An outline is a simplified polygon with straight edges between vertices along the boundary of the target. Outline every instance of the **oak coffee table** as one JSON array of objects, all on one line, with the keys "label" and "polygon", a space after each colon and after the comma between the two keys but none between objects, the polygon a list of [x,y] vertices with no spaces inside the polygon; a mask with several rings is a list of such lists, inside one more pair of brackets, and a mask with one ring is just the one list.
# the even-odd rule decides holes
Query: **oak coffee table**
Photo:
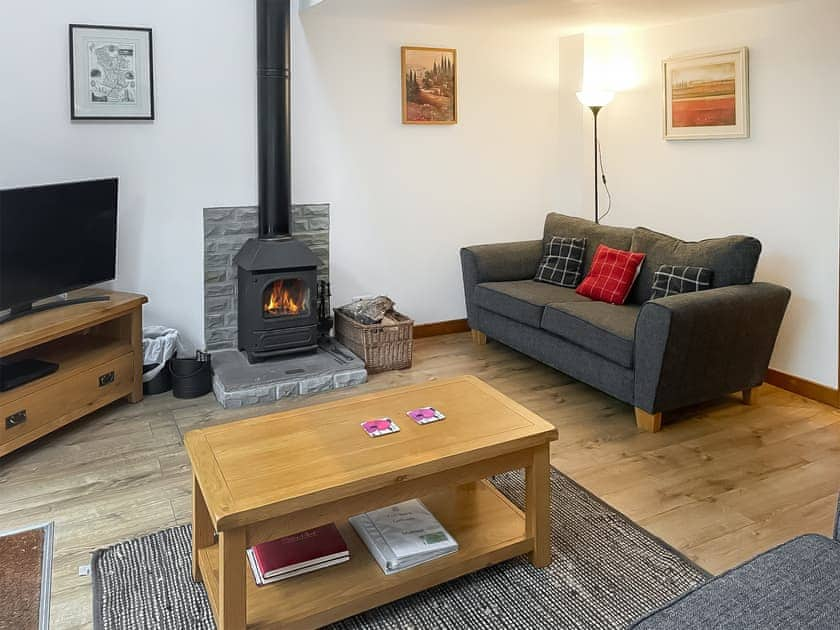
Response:
[{"label": "oak coffee table", "polygon": [[[555,427],[473,376],[465,376],[379,392],[190,432],[185,441],[193,472],[193,576],[204,583],[219,629],[270,628],[311,628],[325,625],[527,552],[533,565],[543,567],[551,561],[549,508],[550,502],[549,443],[558,436]],[[459,543],[459,552],[386,577],[347,521],[350,516],[413,498],[420,498]],[[351,552],[349,562],[258,588],[246,564],[247,547],[335,521]],[[491,475],[522,468],[526,470],[526,508],[524,514],[485,479]],[[402,431],[372,439],[361,428],[362,421],[388,416]],[[405,414],[410,409],[434,405],[447,416],[441,421],[419,426]]]}]

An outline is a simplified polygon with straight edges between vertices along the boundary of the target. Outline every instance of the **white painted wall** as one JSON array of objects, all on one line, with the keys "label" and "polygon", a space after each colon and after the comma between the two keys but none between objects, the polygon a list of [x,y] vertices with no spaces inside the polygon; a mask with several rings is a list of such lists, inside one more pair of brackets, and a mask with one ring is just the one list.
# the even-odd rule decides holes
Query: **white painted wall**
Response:
[{"label": "white painted wall", "polygon": [[[460,29],[334,18],[316,6],[295,19],[293,78],[294,201],[332,203],[332,276],[336,304],[360,294],[386,293],[420,323],[463,317],[458,247],[472,243],[539,236],[543,213],[565,195],[578,204],[579,190],[561,190],[557,174],[560,167],[557,40],[547,36],[469,28]],[[182,330],[189,345],[202,346],[202,208],[212,205],[254,205],[256,192],[254,3],[237,0],[119,3],[97,0],[46,0],[40,3],[0,3],[0,187],[117,175],[122,179],[117,287],[149,294],[146,321],[172,325]],[[70,22],[146,26],[154,28],[157,120],[153,123],[73,123],[69,121],[67,26]],[[457,48],[460,67],[460,124],[449,127],[403,126],[400,121],[400,45],[437,45]]]},{"label": "white painted wall", "polygon": [[[294,201],[332,203],[332,273],[337,304],[359,294],[388,293],[419,323],[463,317],[458,248],[463,244],[537,237],[546,208],[590,215],[590,120],[572,94],[580,83],[584,44],[582,36],[557,41],[541,33],[466,27],[452,28],[331,17],[324,2],[294,20]],[[99,0],[46,0],[40,3],[1,3],[0,12],[0,185],[4,187],[116,175],[122,179],[117,287],[148,293],[147,321],[179,327],[190,345],[202,346],[202,208],[256,203],[254,15],[252,3],[232,0],[120,3]],[[758,277],[792,286],[794,297],[773,362],[774,367],[827,385],[836,385],[837,357],[838,134],[840,45],[832,29],[840,20],[840,7],[831,0],[804,0],[798,3],[631,33],[620,43],[630,49],[640,82],[603,112],[604,147],[616,204],[610,223],[641,224],[690,239],[741,231],[758,236],[766,246]],[[69,22],[139,25],[154,27],[157,120],[153,123],[70,123],[66,33]],[[660,60],[678,52],[738,45],[751,47],[752,138],[742,142],[667,143],[661,140]],[[460,124],[449,127],[404,126],[399,122],[400,46],[405,44],[453,46],[459,51]]]},{"label": "white painted wall", "polygon": [[[108,176],[120,176],[120,196],[117,287],[149,294],[145,315],[148,322],[166,323],[183,330],[190,345],[200,345],[203,333],[202,240],[202,208],[213,205],[253,204],[256,198],[254,16],[249,3],[230,0],[119,2],[103,0],[45,0],[41,2],[0,2],[0,141],[0,188]],[[154,29],[156,107],[157,120],[153,123],[71,123],[69,118],[68,23],[150,26]]]},{"label": "white painted wall", "polygon": [[[780,370],[830,386],[837,386],[838,326],[838,197],[840,106],[840,40],[836,32],[840,19],[840,5],[834,0],[806,0],[794,3],[633,32],[608,40],[586,37],[587,57],[607,48],[610,56],[629,58],[630,80],[637,85],[620,94],[600,115],[599,127],[615,208],[606,223],[629,226],[643,225],[690,240],[742,232],[759,237],[764,247],[757,278],[791,287],[793,295],[771,365]],[[751,139],[667,143],[662,138],[661,60],[686,52],[731,48],[744,45],[750,47]],[[561,134],[573,137],[583,126],[585,136],[582,169],[565,182],[583,187],[584,216],[591,216],[592,184],[591,114],[583,110],[578,120],[564,122]],[[575,96],[561,93],[561,98],[571,102]]]},{"label": "white painted wall", "polygon": [[[567,196],[570,204],[579,204],[579,190],[560,188],[558,174],[564,152],[558,139],[560,113],[557,96],[558,74],[558,41],[555,37],[475,28],[452,29],[423,25],[330,17],[328,1],[303,14],[294,32],[293,109],[293,185],[295,201],[328,201],[332,204],[331,279],[337,304],[361,294],[384,293],[394,297],[398,308],[423,323],[463,317],[465,313],[458,250],[466,244],[539,237],[545,212]],[[459,123],[453,126],[401,125],[400,96],[400,45],[420,45],[456,48],[458,53]]]}]

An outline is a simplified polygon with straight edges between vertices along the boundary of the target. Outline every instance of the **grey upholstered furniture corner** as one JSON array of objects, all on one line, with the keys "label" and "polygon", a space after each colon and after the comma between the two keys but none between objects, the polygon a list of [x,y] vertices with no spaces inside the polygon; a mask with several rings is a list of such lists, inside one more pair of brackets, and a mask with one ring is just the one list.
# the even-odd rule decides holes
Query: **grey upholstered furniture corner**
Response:
[{"label": "grey upholstered furniture corner", "polygon": [[[789,298],[790,290],[773,284],[752,282],[761,247],[754,237],[735,236],[692,243],[647,230],[602,226],[586,220],[552,213],[547,216],[542,239],[467,247],[460,250],[467,312],[474,340],[483,344],[488,336],[636,407],[637,424],[648,431],[660,430],[662,413],[734,392],[742,392],[747,403],[752,389],[762,383]],[[646,253],[646,258],[626,304],[618,306],[590,300],[569,289],[533,280],[546,243],[554,236],[587,238],[583,274],[588,272],[598,244]],[[712,289],[648,301],[654,273],[661,264],[704,266],[714,270]]]},{"label": "grey upholstered furniture corner", "polygon": [[711,630],[716,629],[749,630],[835,629],[840,627],[840,505],[838,505],[837,523],[833,539],[813,534],[798,537],[758,556],[689,592],[636,622],[632,627],[636,630]]}]

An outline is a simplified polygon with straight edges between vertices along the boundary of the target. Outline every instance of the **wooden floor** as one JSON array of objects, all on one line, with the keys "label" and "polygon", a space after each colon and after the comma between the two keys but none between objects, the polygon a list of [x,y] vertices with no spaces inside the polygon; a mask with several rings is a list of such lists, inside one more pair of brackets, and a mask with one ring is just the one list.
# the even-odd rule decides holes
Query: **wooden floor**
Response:
[{"label": "wooden floor", "polygon": [[[719,572],[793,536],[808,532],[830,533],[840,478],[840,411],[765,385],[760,389],[757,406],[743,406],[734,396],[667,417],[663,431],[655,434],[637,432],[632,408],[493,342],[485,346],[472,346],[468,333],[418,340],[413,370],[374,375],[368,385],[315,396],[320,401],[463,373],[475,374],[558,426],[560,438],[552,447],[552,462],[556,467],[712,572]],[[148,398],[138,405],[116,404],[0,460],[0,531],[50,520],[57,523],[52,604],[52,628],[90,628],[90,579],[78,576],[78,566],[88,564],[91,551],[124,539],[190,521],[190,474],[182,443],[184,433],[195,428],[311,403],[313,398],[236,411],[223,411],[211,397],[182,402],[166,395]]]}]

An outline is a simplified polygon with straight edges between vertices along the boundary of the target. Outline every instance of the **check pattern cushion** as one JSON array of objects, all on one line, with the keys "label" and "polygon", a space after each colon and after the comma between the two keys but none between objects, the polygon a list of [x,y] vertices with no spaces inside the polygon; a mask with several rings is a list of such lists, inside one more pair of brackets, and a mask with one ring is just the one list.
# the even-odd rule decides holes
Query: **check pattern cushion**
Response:
[{"label": "check pattern cushion", "polygon": [[576,288],[580,280],[586,243],[586,238],[571,238],[554,236],[547,246],[543,257],[538,267],[535,280],[569,288]]},{"label": "check pattern cushion", "polygon": [[712,284],[713,270],[704,267],[661,265],[655,273],[651,296],[651,300],[678,294],[700,291],[710,288]]},{"label": "check pattern cushion", "polygon": [[637,277],[645,257],[644,253],[624,251],[611,248],[600,243],[596,251],[589,274],[576,289],[577,293],[597,301],[601,301],[613,304],[624,304]]}]

